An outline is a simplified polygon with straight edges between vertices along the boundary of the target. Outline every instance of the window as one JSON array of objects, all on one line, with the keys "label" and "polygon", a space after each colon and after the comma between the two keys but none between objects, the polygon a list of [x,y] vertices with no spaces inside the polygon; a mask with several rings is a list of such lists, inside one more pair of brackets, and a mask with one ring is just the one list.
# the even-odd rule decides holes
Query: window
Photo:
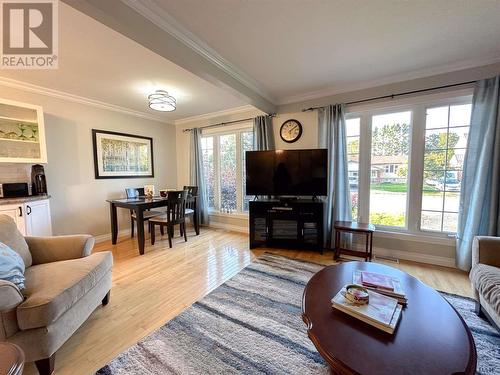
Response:
[{"label": "window", "polygon": [[461,96],[445,98],[441,95],[425,104],[420,97],[418,103],[405,105],[388,110],[383,108],[349,113],[346,121],[349,182],[353,209],[353,220],[374,223],[378,228],[415,233],[455,233],[457,229],[460,190],[471,115],[471,96]]},{"label": "window", "polygon": [[205,179],[207,182],[207,186],[208,204],[209,208],[215,208],[215,174],[214,151],[214,137],[203,137],[201,141],[202,143],[203,162],[204,174]]},{"label": "window", "polygon": [[371,116],[371,169],[369,218],[371,223],[378,225],[397,227],[406,227],[407,216],[408,182],[407,173],[408,167],[411,115],[410,111]]},{"label": "window", "polygon": [[245,152],[253,149],[253,130],[246,128],[232,131],[208,134],[202,137],[202,148],[205,179],[207,183],[209,209],[226,213],[231,212],[244,212],[248,211],[248,202],[252,198],[244,195],[245,187]]},{"label": "window", "polygon": [[447,106],[428,108],[426,112],[424,167],[422,196],[421,229],[424,230],[444,232],[456,232],[457,228],[459,203],[464,158],[466,149],[470,122],[471,104]]},{"label": "window", "polygon": [[241,141],[241,164],[242,168],[241,179],[242,183],[241,184],[243,193],[242,194],[242,211],[247,212],[249,208],[249,202],[252,198],[252,197],[244,194],[246,183],[246,160],[245,156],[247,151],[253,151],[253,131],[245,131],[240,133]]},{"label": "window", "polygon": [[350,190],[353,220],[357,220],[358,214],[358,202],[359,170],[359,148],[360,136],[360,118],[352,118],[346,120],[347,151],[348,157],[348,175]]}]

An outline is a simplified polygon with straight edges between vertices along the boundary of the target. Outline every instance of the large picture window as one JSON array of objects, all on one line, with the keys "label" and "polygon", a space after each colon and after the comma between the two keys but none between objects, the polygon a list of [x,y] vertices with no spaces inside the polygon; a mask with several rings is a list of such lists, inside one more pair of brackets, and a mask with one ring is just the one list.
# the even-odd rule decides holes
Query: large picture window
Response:
[{"label": "large picture window", "polygon": [[217,211],[224,213],[243,212],[248,212],[248,204],[250,197],[244,195],[245,189],[245,152],[253,150],[253,132],[252,128],[247,127],[236,130],[210,133],[202,136],[202,150],[204,161],[204,172],[207,183],[209,209]]},{"label": "large picture window", "polygon": [[418,233],[435,233],[452,234],[456,232],[463,167],[471,116],[471,96],[463,96],[454,98],[441,98],[425,103],[420,98],[418,103],[405,105],[392,110],[380,108],[369,110],[349,113],[346,120],[349,181],[353,211],[353,220],[373,223],[380,229]]},{"label": "large picture window", "polygon": [[464,158],[466,149],[470,122],[471,104],[444,106],[428,108],[426,114],[425,148],[422,199],[421,230],[444,232],[456,232],[458,221],[459,197],[460,193]]},{"label": "large picture window", "polygon": [[407,223],[408,175],[408,163],[410,147],[409,143],[410,137],[411,111],[405,111],[371,116],[371,135],[370,196],[369,217],[372,224],[405,228]]}]

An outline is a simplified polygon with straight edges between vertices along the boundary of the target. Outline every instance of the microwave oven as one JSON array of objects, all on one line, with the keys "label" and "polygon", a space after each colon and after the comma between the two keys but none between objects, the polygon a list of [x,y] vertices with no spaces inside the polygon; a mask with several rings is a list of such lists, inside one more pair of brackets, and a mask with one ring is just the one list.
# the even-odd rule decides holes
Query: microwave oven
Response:
[{"label": "microwave oven", "polygon": [[4,184],[0,184],[0,198],[9,198],[26,197],[30,195],[29,188],[29,184],[27,183],[2,183]]}]

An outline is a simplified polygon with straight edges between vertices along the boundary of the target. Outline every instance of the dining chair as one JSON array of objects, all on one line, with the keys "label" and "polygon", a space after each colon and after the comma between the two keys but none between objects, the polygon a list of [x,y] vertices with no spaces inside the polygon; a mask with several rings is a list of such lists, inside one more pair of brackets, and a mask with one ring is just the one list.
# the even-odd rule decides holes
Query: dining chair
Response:
[{"label": "dining chair", "polygon": [[187,190],[186,209],[185,216],[191,218],[193,225],[195,229],[196,235],[199,235],[199,219],[197,201],[198,203],[198,186],[184,186],[183,190]]},{"label": "dining chair", "polygon": [[[141,197],[145,196],[144,188],[125,188],[127,199],[132,199]],[[143,212],[144,217],[144,221],[147,222],[151,218],[160,215],[164,214],[164,212],[152,210],[147,210]],[[134,210],[130,210],[131,228],[131,237],[134,238],[134,229],[135,227],[134,223],[136,220],[136,215]]]},{"label": "dining chair", "polygon": [[180,225],[184,238],[185,242],[187,242],[187,237],[185,225],[185,218],[187,190],[183,190],[181,191],[169,191],[167,195],[167,212],[160,216],[156,216],[149,219],[149,227],[151,235],[151,245],[154,245],[155,241],[155,226],[159,224],[162,235],[164,231],[163,227],[167,227],[167,232],[169,244],[169,247],[172,248],[172,238],[174,235],[174,225]]}]

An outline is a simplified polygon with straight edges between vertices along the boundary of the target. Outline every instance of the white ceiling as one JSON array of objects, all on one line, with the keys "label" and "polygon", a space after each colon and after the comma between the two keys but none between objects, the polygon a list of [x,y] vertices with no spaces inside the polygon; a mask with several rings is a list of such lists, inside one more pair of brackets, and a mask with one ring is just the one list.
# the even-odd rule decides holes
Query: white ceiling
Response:
[{"label": "white ceiling", "polygon": [[[245,89],[249,89],[276,104],[283,104],[473,67],[500,61],[500,0],[421,0],[417,1],[383,0],[209,0],[121,0],[126,4],[176,38],[197,53],[212,58],[213,67],[200,62],[194,70],[190,60],[175,59],[180,50],[165,44],[165,35],[147,35],[146,41],[153,40],[166,48],[171,55],[163,57],[62,2],[59,2],[59,70],[0,70],[0,85],[7,79],[21,81],[124,108],[169,122],[198,115],[225,110],[252,103]],[[158,88],[166,89],[178,99],[177,111],[165,114],[148,109],[146,95]],[[117,8],[108,6],[112,20]],[[141,24],[125,19],[125,24],[132,26]],[[88,0],[84,3],[101,4],[96,0]],[[231,81],[234,77],[240,81],[235,86]],[[215,72],[215,65],[223,70]]]},{"label": "white ceiling", "polygon": [[[2,77],[60,91],[144,113],[168,122],[187,117],[241,106],[247,103],[224,90],[213,85],[129,39],[63,3],[59,1],[59,70],[0,70],[0,82]],[[147,95],[158,88],[165,89],[177,98],[177,110],[166,114],[148,109]]]},{"label": "white ceiling", "polygon": [[500,61],[500,1],[496,0],[427,0],[413,1],[391,0],[238,0],[152,0],[185,28],[258,83],[263,91],[270,93],[275,103],[280,104],[350,90],[421,77]]}]

